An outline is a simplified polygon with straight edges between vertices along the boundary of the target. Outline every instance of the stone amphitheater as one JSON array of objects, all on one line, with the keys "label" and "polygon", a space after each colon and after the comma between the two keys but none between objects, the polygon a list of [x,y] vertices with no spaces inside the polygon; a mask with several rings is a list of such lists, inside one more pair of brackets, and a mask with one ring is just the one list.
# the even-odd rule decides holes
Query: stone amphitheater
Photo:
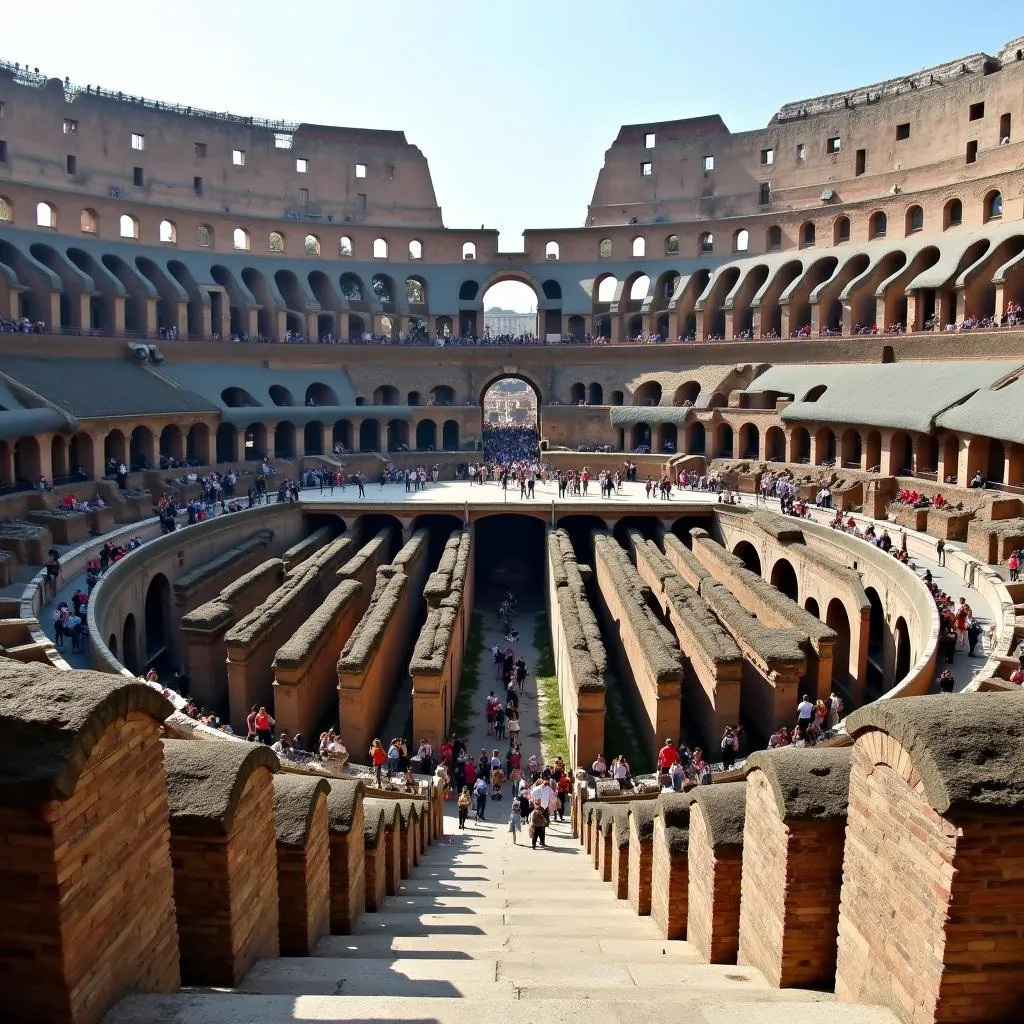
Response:
[{"label": "stone amphitheater", "polygon": [[[606,154],[584,227],[525,232],[523,253],[499,252],[497,234],[444,228],[425,157],[401,134],[240,118],[103,92],[0,63],[5,142],[0,189],[0,831],[0,966],[9,1020],[37,1024],[353,1021],[635,1020],[648,1006],[696,1021],[903,1023],[1017,1021],[1024,977],[1024,696],[1013,676],[1024,662],[1024,588],[1005,563],[1024,543],[1024,213],[1019,128],[1024,121],[1024,38],[896,80],[784,106],[763,130],[731,134],[718,116],[622,128]],[[532,678],[521,700],[522,748],[547,763],[562,755],[573,782],[568,820],[551,822],[544,851],[510,842],[503,803],[463,830],[439,772],[377,778],[362,762],[375,736],[440,747],[456,731],[474,754],[496,743],[483,713],[506,590]],[[512,378],[535,391],[543,471],[534,500],[466,477],[482,458],[487,390]],[[647,778],[666,737],[717,751],[724,728],[740,724],[743,757],[680,793]],[[512,279],[535,289],[536,335],[491,342],[483,328],[487,288]],[[767,748],[802,701],[838,694],[848,713],[816,746]],[[606,497],[561,495],[553,476],[633,464],[637,475]],[[946,648],[940,596],[969,603],[983,633],[977,657]],[[286,755],[240,738],[260,705],[301,749]],[[595,756],[630,751],[635,773],[624,786],[589,771]],[[72,648],[53,629],[59,602],[86,608]],[[701,165],[700,184],[668,199],[655,185]],[[318,757],[316,738],[332,725],[350,758]],[[420,465],[432,469],[424,490],[385,481]],[[670,500],[651,500],[643,480],[669,478]],[[297,481],[297,500],[271,500],[280,480]],[[295,196],[296,160],[306,176],[306,207]],[[955,692],[935,692],[946,667]]]}]

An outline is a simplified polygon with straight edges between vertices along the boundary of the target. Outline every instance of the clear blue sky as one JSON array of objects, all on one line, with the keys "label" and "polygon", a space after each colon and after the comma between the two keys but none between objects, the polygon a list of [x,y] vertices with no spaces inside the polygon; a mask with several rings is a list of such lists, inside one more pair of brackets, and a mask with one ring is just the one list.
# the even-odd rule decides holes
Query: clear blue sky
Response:
[{"label": "clear blue sky", "polygon": [[428,158],[437,196],[447,226],[498,228],[503,250],[519,250],[524,227],[581,226],[605,150],[622,124],[719,113],[733,132],[764,126],[782,103],[896,76],[974,51],[996,52],[1007,40],[1024,33],[1024,6],[1020,1],[872,0],[837,6],[817,0],[720,0],[715,4],[665,0],[510,0],[419,0],[298,0],[182,0],[128,4],[32,0],[5,4],[0,56],[76,82],[236,113],[329,124],[403,130]]}]

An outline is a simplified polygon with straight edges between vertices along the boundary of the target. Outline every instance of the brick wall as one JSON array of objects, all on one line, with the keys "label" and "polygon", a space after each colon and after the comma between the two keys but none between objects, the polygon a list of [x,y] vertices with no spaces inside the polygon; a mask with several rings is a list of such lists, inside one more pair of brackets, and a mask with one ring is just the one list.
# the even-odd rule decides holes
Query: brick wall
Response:
[{"label": "brick wall", "polygon": [[617,841],[612,844],[611,867],[611,881],[615,898],[624,900],[628,898],[629,865],[630,861],[628,845],[620,847]]},{"label": "brick wall", "polygon": [[408,878],[414,865],[414,823],[412,819],[403,817],[400,824],[399,845],[400,878]]},{"label": "brick wall", "polygon": [[157,721],[139,711],[114,722],[89,754],[71,798],[28,808],[0,808],[0,906],[0,976],[18,981],[4,987],[5,1019],[84,1024],[96,1022],[115,999],[125,991],[173,992],[180,982],[169,845],[170,841],[162,754]]},{"label": "brick wall", "polygon": [[387,827],[383,839],[385,854],[385,895],[396,895],[400,880],[400,828],[397,821]]},{"label": "brick wall", "polygon": [[653,849],[651,840],[641,841],[636,829],[635,821],[631,815],[629,829],[629,855],[627,881],[628,899],[631,906],[638,915],[645,916],[651,914],[651,882]]},{"label": "brick wall", "polygon": [[707,824],[700,806],[694,804],[691,809],[688,854],[688,893],[687,938],[709,963],[734,963],[737,956],[742,866],[741,847],[713,848]]},{"label": "brick wall", "polygon": [[602,881],[607,882],[611,881],[611,849],[613,845],[613,828],[598,831],[596,847],[597,853],[595,866],[599,873]]},{"label": "brick wall", "polygon": [[[365,862],[364,876],[365,892],[365,910],[368,914],[377,912],[381,909],[385,896],[386,858],[384,837],[382,833],[375,847],[366,847],[364,852]],[[380,832],[384,831],[383,825]]]},{"label": "brick wall", "polygon": [[1024,904],[1020,868],[1024,860],[1024,826],[1018,817],[998,817],[969,812],[952,821],[936,813],[926,801],[922,784],[907,752],[892,738],[874,729],[858,738],[853,755],[844,875],[840,908],[836,994],[840,1001],[884,1004],[905,1022],[1017,1020],[1020,994],[1024,989]]},{"label": "brick wall", "polygon": [[280,952],[282,956],[310,956],[317,942],[329,929],[329,904],[330,884],[328,823],[326,794],[318,794],[305,846],[300,848],[277,843],[277,860]]},{"label": "brick wall", "polygon": [[663,818],[659,816],[655,818],[652,850],[651,915],[667,939],[686,939],[688,907],[688,858],[686,853],[674,853],[670,847]]},{"label": "brick wall", "polygon": [[345,833],[330,831],[330,934],[350,934],[354,922],[365,909],[365,865],[363,836],[364,828],[364,814],[361,798],[356,803],[350,828]]}]

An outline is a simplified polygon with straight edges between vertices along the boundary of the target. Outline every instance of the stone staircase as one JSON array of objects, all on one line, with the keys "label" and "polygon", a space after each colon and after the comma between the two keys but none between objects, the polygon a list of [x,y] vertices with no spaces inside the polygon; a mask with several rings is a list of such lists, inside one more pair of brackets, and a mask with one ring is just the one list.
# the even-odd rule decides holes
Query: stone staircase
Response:
[{"label": "stone staircase", "polygon": [[236,990],[187,989],[177,994],[129,996],[108,1012],[104,1024],[158,1024],[162,1022],[278,1024],[299,1021],[507,1022],[513,1020],[555,1024],[599,1020],[604,1024],[638,1020],[650,1003],[672,1019],[714,1024],[739,1017],[747,1024],[894,1024],[896,1017],[882,1008],[835,1003],[827,993],[772,989],[755,968],[731,965],[708,965],[687,941],[666,941],[650,917],[639,917],[603,883],[566,822],[549,829],[547,850],[531,851],[525,831],[513,847],[503,823],[508,804],[491,805],[498,820],[458,831],[454,818],[445,819],[445,833],[429,847],[416,868],[378,913],[362,915],[352,935],[324,937],[312,957],[259,960]]}]

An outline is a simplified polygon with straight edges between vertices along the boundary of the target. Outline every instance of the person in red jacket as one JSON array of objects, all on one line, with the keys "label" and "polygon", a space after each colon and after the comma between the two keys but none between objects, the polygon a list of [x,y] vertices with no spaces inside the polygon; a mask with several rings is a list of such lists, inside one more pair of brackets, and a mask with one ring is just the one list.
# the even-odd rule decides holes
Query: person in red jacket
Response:
[{"label": "person in red jacket", "polygon": [[273,729],[276,721],[270,716],[265,707],[260,706],[254,717],[253,722],[256,737],[258,742],[268,745],[273,744]]},{"label": "person in red jacket", "polygon": [[384,767],[387,761],[387,753],[380,739],[375,737],[369,751],[369,755],[374,771],[375,780],[378,788],[383,788],[383,781]]},{"label": "person in red jacket", "polygon": [[673,743],[671,738],[667,738],[658,755],[657,765],[660,772],[667,772],[669,768],[674,762],[677,755],[677,751]]}]

